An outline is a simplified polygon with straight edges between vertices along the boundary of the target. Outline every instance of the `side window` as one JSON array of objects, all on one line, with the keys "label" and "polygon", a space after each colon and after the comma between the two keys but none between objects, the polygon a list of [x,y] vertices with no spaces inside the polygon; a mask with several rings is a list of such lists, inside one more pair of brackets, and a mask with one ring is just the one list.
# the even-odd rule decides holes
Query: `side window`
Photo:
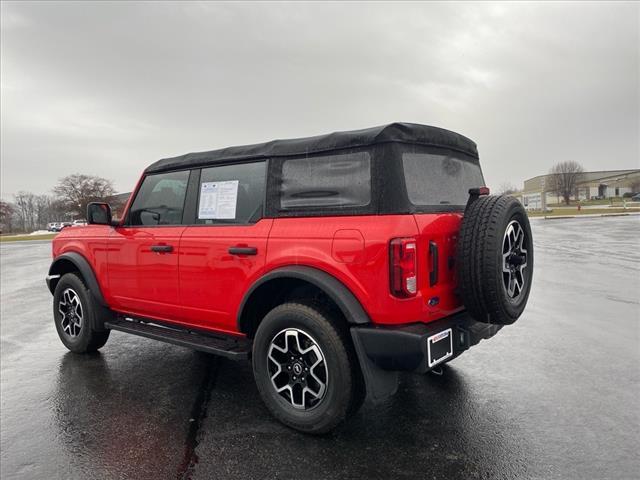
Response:
[{"label": "side window", "polygon": [[201,169],[197,213],[196,218],[196,224],[245,224],[258,221],[262,217],[264,201],[266,177],[266,161],[220,166]]},{"label": "side window", "polygon": [[371,177],[370,156],[368,152],[357,152],[351,153],[284,160],[282,168],[282,180],[280,188],[280,203],[281,209],[294,209],[304,207],[355,207],[369,205],[371,198]]},{"label": "side window", "polygon": [[129,225],[136,226],[165,225],[181,225],[185,197],[189,175],[189,171],[174,172],[150,175],[145,178],[132,205],[129,217]]}]

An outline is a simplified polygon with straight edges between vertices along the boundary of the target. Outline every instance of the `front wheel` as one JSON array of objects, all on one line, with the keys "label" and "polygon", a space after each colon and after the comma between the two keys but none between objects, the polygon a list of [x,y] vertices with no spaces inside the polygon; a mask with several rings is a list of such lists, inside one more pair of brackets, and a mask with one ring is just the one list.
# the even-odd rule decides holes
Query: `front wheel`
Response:
[{"label": "front wheel", "polygon": [[98,331],[94,329],[94,319],[97,313],[95,303],[89,291],[80,277],[74,273],[67,273],[61,277],[56,286],[54,293],[53,312],[56,329],[62,343],[71,351],[77,353],[84,353],[93,352],[104,346],[109,336],[110,330]]},{"label": "front wheel", "polygon": [[318,307],[296,303],[286,303],[275,308],[265,316],[257,331],[253,345],[253,368],[257,387],[264,402],[273,415],[284,424],[302,432],[320,434],[332,430],[360,405],[363,392],[360,386],[358,364],[346,332]]}]

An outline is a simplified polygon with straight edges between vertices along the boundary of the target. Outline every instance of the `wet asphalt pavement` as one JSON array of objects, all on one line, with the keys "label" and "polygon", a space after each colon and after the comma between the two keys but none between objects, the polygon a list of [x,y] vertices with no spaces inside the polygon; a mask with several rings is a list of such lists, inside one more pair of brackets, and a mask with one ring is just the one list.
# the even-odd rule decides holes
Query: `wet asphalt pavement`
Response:
[{"label": "wet asphalt pavement", "polygon": [[640,217],[533,221],[536,260],[534,285],[527,309],[519,321],[450,363],[442,376],[402,375],[398,394],[379,406],[366,404],[355,417],[335,434],[319,438],[295,433],[272,419],[258,397],[249,366],[114,331],[99,355],[81,356],[68,353],[57,338],[51,314],[51,296],[43,283],[50,257],[50,242],[1,244],[1,345],[0,476],[4,479],[116,479],[213,478],[220,479],[455,478],[634,479],[640,470]]}]

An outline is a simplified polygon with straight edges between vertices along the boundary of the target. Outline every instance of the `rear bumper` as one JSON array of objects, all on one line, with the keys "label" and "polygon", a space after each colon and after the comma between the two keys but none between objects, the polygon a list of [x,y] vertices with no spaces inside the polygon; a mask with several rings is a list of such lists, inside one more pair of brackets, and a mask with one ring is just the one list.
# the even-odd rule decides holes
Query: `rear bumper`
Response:
[{"label": "rear bumper", "polygon": [[465,312],[425,324],[421,323],[407,325],[400,327],[376,327],[366,326],[352,327],[351,332],[355,342],[359,344],[367,358],[382,370],[392,370],[413,371],[417,373],[423,373],[429,370],[427,359],[427,337],[451,328],[453,340],[453,359],[457,356],[482,340],[494,336],[502,326],[476,322]]},{"label": "rear bumper", "polygon": [[427,340],[430,336],[448,329],[452,330],[452,340],[453,354],[448,360],[456,357],[481,341],[493,337],[503,326],[476,322],[468,313],[463,312],[458,314],[425,324],[421,323],[411,324],[399,327],[355,326],[351,328],[351,333],[367,388],[368,395],[374,400],[381,400],[394,393],[397,386],[397,371],[409,371],[417,373],[425,373],[430,370],[427,358]]}]

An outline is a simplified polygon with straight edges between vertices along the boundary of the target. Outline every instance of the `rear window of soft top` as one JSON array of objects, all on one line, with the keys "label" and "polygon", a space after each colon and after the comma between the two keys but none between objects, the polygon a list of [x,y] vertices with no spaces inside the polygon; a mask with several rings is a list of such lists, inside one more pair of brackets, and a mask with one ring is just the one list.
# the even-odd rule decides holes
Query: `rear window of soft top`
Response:
[{"label": "rear window of soft top", "polygon": [[450,154],[420,153],[404,152],[402,156],[405,183],[409,200],[413,205],[421,207],[463,206],[467,203],[469,189],[485,185],[482,173],[478,163],[456,157]]}]

